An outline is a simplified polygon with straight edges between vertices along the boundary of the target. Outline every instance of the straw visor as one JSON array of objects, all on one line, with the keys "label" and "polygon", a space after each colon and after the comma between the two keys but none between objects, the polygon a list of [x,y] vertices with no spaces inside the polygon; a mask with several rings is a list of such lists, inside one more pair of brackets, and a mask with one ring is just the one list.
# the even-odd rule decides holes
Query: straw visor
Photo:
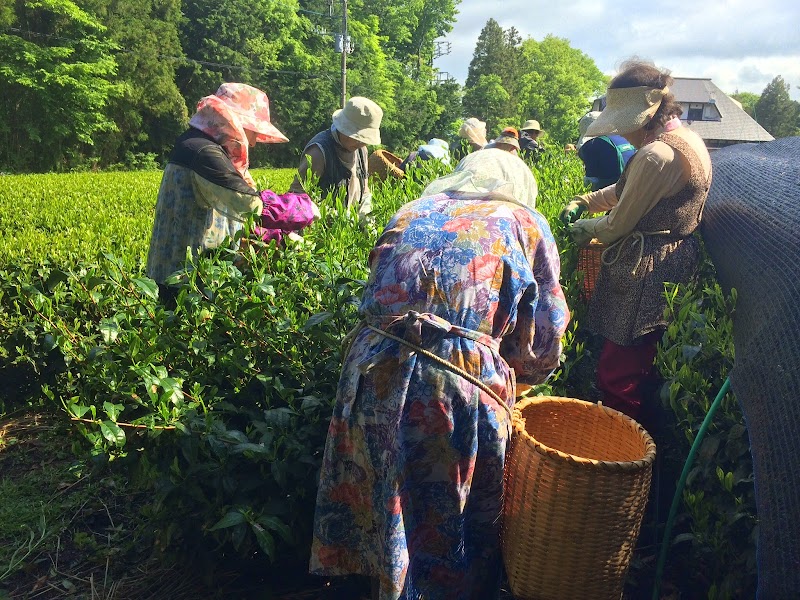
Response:
[{"label": "straw visor", "polygon": [[641,128],[648,123],[659,107],[664,96],[669,92],[669,88],[658,89],[646,86],[607,89],[606,107],[595,121],[591,123],[586,131],[586,136],[596,136],[614,134],[625,135]]}]

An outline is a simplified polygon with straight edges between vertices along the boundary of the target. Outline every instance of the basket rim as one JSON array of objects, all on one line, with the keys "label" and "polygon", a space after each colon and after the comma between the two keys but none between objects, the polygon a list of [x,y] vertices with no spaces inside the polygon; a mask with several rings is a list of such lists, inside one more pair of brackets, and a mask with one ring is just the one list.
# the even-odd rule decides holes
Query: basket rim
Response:
[{"label": "basket rim", "polygon": [[[513,409],[513,423],[514,429],[526,443],[530,445],[539,453],[545,456],[582,465],[595,467],[603,470],[622,471],[634,471],[649,467],[653,464],[656,454],[656,445],[651,435],[635,420],[619,411],[603,405],[601,402],[595,403],[573,398],[554,396],[535,396],[516,403]],[[623,422],[643,438],[645,446],[645,453],[643,458],[633,461],[605,461],[577,456],[548,446],[535,439],[524,427],[525,419],[521,414],[522,410],[532,405],[547,403],[569,403],[582,405],[593,410],[599,409],[609,417]],[[522,423],[522,427],[517,427],[518,423]]]},{"label": "basket rim", "polygon": [[611,245],[603,243],[598,240],[592,239],[587,245],[581,246],[578,250],[578,254],[594,254],[599,253],[601,254],[611,246]]},{"label": "basket rim", "polygon": [[405,172],[397,166],[402,163],[402,159],[386,150],[379,149],[370,154],[368,161],[369,170],[373,171],[369,174],[379,174],[377,167],[383,168],[387,171],[384,176],[391,175],[397,178],[405,178]]},{"label": "basket rim", "polygon": [[398,160],[396,161],[402,162],[402,158],[385,149],[378,149],[373,151],[372,155],[382,158],[387,157],[393,160]]}]

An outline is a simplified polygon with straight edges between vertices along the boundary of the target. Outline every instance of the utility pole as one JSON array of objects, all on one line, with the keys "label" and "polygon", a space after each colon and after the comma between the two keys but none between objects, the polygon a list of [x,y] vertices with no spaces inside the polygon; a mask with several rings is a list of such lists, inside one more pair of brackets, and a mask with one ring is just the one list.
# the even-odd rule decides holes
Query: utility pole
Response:
[{"label": "utility pole", "polygon": [[342,0],[342,42],[341,65],[341,107],[344,108],[346,101],[346,68],[347,70],[346,60],[348,49],[347,11],[347,0]]}]

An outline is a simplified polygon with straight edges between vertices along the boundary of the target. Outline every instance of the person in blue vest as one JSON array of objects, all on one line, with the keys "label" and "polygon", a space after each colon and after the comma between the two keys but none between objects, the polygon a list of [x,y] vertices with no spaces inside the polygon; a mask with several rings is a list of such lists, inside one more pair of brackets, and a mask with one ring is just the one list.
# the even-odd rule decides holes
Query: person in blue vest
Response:
[{"label": "person in blue vest", "polygon": [[592,191],[595,191],[616,183],[619,179],[627,163],[636,151],[635,147],[620,135],[606,135],[588,138],[585,134],[586,128],[601,114],[596,111],[589,113],[582,118],[579,125],[582,135],[578,142],[578,154],[585,166],[585,183],[590,186]]}]

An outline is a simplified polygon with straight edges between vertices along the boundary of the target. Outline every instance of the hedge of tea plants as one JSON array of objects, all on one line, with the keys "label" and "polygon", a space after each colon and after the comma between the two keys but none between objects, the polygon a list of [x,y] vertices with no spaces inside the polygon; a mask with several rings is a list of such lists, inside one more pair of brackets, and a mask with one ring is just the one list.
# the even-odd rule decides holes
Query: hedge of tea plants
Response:
[{"label": "hedge of tea plants", "polygon": [[[322,218],[284,249],[251,242],[242,253],[225,248],[193,261],[192,269],[173,280],[180,289],[174,309],[159,302],[156,284],[143,275],[159,173],[122,173],[1,177],[0,208],[0,356],[0,414],[31,405],[60,415],[82,434],[74,453],[127,473],[133,486],[150,491],[153,502],[146,507],[146,526],[161,547],[183,550],[212,563],[222,555],[269,561],[291,557],[302,563],[308,551],[317,475],[340,367],[342,337],[356,322],[359,299],[367,274],[367,255],[387,218],[445,168],[425,163],[403,180],[373,181],[375,214],[365,222],[346,210],[340,200],[321,201]],[[734,399],[728,397],[689,480],[675,553],[688,559],[671,563],[711,597],[736,597],[751,590],[754,581],[752,472],[742,419]],[[685,456],[709,404],[733,362],[728,299],[721,293],[707,261],[697,285],[668,290],[674,319],[657,359],[665,382],[661,397],[677,427],[667,448],[676,464]],[[549,220],[562,249],[562,281],[574,316],[566,338],[563,367],[535,392],[589,398],[592,394],[592,341],[580,330],[585,308],[578,298],[580,275],[575,272],[576,252],[556,217],[565,202],[583,189],[581,164],[575,156],[553,152],[533,164],[540,191],[538,207]],[[258,184],[284,192],[291,180],[292,171],[256,171]],[[704,565],[702,581],[695,576],[698,560]]]}]

